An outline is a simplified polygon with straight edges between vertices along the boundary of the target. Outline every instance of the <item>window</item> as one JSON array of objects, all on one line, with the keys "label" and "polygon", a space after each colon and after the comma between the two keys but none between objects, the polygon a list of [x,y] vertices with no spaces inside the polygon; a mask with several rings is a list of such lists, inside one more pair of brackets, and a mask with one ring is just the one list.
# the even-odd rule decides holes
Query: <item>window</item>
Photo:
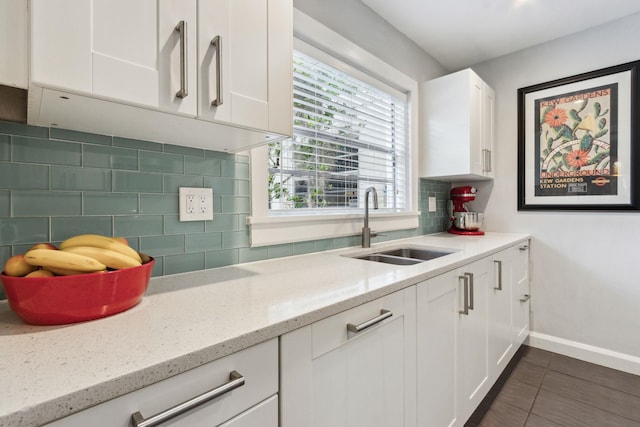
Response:
[{"label": "window", "polygon": [[418,148],[418,82],[405,74],[294,8],[294,34],[293,47],[296,52],[294,92],[299,92],[295,97],[295,137],[279,146],[261,146],[251,150],[251,214],[246,220],[250,228],[250,243],[252,247],[339,237],[355,236],[360,233],[363,225],[364,192],[370,185],[377,189],[380,209],[370,211],[370,227],[377,232],[411,229],[419,227],[418,192]]},{"label": "window", "polygon": [[380,209],[393,212],[407,209],[407,101],[405,95],[378,82],[376,87],[334,67],[296,50],[293,62],[294,138],[270,144],[268,158],[268,199],[270,215],[348,212],[364,206],[364,192],[369,187],[376,187]]}]

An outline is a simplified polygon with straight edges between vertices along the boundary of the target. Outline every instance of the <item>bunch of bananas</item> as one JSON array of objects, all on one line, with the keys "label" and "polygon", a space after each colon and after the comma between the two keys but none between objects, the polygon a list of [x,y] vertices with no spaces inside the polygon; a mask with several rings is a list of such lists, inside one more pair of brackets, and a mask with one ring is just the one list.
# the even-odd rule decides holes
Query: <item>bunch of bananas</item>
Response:
[{"label": "bunch of bananas", "polygon": [[103,271],[110,269],[114,270],[140,266],[144,260],[141,255],[129,246],[125,238],[115,238],[93,234],[82,234],[70,238],[62,242],[58,248],[48,243],[40,243],[35,245],[24,254],[14,256],[8,259],[4,267],[4,274],[9,276],[44,277],[58,275],[69,275],[82,274]]}]

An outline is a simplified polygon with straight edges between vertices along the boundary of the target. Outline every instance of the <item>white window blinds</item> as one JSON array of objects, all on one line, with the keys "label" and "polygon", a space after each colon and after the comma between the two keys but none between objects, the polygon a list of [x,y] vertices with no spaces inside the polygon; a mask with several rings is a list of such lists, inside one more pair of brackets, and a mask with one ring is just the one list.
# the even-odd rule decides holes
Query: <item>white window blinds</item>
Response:
[{"label": "white window blinds", "polygon": [[364,191],[371,186],[377,189],[380,210],[399,211],[407,208],[407,110],[407,99],[379,89],[337,69],[298,52],[294,52],[293,71],[294,137],[271,145],[269,151],[269,213],[325,213],[330,211],[341,212],[364,207]]}]

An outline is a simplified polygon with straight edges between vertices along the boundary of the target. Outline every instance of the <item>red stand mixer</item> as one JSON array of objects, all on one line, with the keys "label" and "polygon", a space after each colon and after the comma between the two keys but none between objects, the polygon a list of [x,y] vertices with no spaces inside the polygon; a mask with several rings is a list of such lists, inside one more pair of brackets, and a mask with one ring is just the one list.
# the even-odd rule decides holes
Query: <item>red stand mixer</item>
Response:
[{"label": "red stand mixer", "polygon": [[449,214],[452,222],[451,226],[447,232],[460,235],[485,235],[484,231],[479,230],[483,220],[483,213],[475,212],[471,212],[466,209],[465,203],[475,200],[477,191],[473,186],[463,186],[459,187],[455,187],[450,190],[450,199],[448,205]]}]

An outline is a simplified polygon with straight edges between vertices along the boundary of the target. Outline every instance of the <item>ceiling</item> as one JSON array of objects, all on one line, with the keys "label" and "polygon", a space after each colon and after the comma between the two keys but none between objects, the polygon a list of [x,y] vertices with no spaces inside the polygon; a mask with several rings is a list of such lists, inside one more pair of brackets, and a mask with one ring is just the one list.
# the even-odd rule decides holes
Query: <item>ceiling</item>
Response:
[{"label": "ceiling", "polygon": [[640,1],[635,0],[394,0],[362,0],[362,2],[415,42],[446,68],[453,71],[525,48],[590,28],[640,11]]}]

